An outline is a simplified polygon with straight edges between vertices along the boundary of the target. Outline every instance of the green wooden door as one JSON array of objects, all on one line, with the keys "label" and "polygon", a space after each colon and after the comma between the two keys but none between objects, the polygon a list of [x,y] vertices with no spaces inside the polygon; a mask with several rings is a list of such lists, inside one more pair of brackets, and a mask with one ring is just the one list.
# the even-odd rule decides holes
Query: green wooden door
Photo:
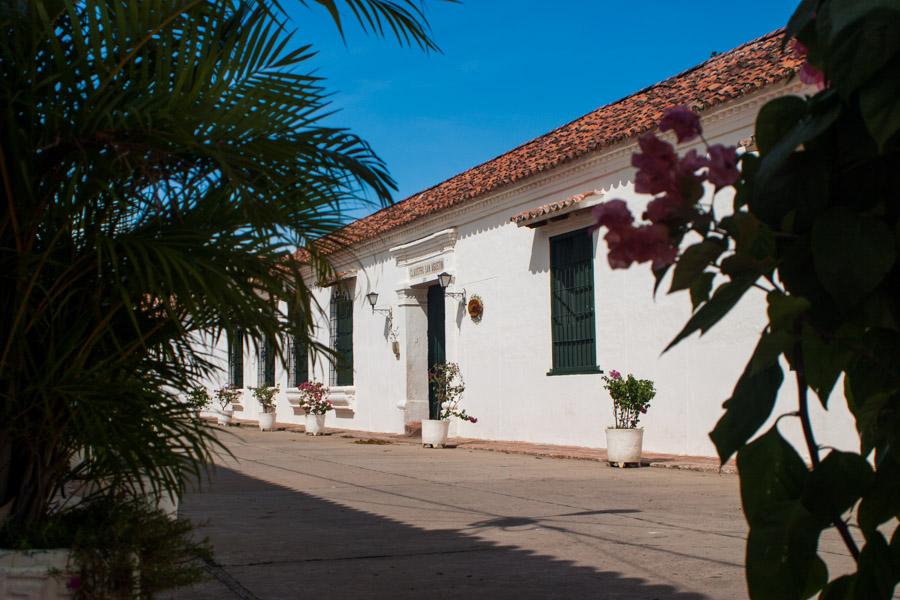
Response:
[{"label": "green wooden door", "polygon": [[[446,362],[445,348],[445,313],[444,290],[440,285],[434,285],[428,288],[427,303],[427,331],[428,365],[429,372],[435,364]],[[436,420],[440,414],[436,399],[433,386],[429,382],[429,417]]]}]

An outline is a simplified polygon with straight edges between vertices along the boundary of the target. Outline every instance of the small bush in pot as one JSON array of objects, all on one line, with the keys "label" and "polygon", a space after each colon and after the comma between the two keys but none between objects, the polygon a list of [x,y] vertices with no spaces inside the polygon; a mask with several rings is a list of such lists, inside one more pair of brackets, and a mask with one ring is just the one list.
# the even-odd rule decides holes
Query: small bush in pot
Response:
[{"label": "small bush in pot", "polygon": [[324,431],[324,425],[327,412],[334,410],[334,406],[332,402],[326,398],[328,390],[321,382],[311,381],[307,381],[298,386],[300,397],[300,405],[306,413],[306,433],[310,435],[321,435]]},{"label": "small bush in pot", "polygon": [[241,395],[241,390],[232,386],[225,386],[216,390],[214,394],[215,400],[218,405],[216,410],[218,423],[221,425],[228,425],[231,421],[232,416],[234,411],[233,406],[239,399]]},{"label": "small bush in pot", "polygon": [[251,388],[254,398],[259,404],[261,409],[258,415],[259,426],[261,430],[270,430],[274,427],[275,419],[275,405],[276,397],[279,391],[278,385],[274,386],[263,385],[255,388]]},{"label": "small bush in pot", "polygon": [[607,445],[608,461],[622,467],[629,463],[640,464],[643,433],[643,428],[637,428],[642,414],[646,413],[656,393],[653,381],[643,379],[637,379],[631,373],[624,377],[617,370],[612,370],[609,375],[603,375],[604,387],[612,397],[615,427],[607,429]]},{"label": "small bush in pot", "polygon": [[422,420],[422,434],[423,446],[430,446],[434,448],[441,448],[446,442],[450,418],[455,417],[473,423],[478,422],[476,417],[468,415],[464,409],[460,408],[460,400],[465,390],[465,385],[458,363],[438,363],[432,367],[429,373],[429,381],[433,388],[438,407],[437,419]]},{"label": "small bush in pot", "polygon": [[186,398],[187,404],[195,411],[199,414],[202,411],[208,408],[212,402],[212,398],[208,390],[202,386],[197,386],[190,391]]}]

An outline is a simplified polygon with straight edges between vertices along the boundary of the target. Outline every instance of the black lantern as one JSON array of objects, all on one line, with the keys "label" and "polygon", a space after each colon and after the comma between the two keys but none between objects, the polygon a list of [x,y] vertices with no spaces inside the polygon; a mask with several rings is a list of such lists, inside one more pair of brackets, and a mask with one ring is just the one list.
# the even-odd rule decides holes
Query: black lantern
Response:
[{"label": "black lantern", "polygon": [[366,295],[367,300],[374,311],[378,298],[379,294],[373,290]]},{"label": "black lantern", "polygon": [[372,309],[373,314],[377,312],[387,315],[388,319],[392,319],[392,310],[390,307],[386,308],[376,308],[376,306],[379,295],[376,291],[372,291],[366,294],[366,298]]},{"label": "black lantern", "polygon": [[451,292],[447,291],[447,289],[452,280],[452,276],[447,272],[443,272],[438,275],[438,280],[441,287],[443,288],[445,295],[459,298],[461,303],[465,303],[466,293],[465,289],[461,292]]}]

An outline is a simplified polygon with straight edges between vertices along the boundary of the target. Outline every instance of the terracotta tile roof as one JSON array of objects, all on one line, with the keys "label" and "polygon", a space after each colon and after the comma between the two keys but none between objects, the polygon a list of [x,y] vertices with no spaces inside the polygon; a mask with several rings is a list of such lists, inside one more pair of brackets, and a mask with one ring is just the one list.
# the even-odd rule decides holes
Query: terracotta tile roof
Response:
[{"label": "terracotta tile roof", "polygon": [[515,223],[519,226],[529,225],[534,226],[538,220],[545,221],[542,217],[549,217],[563,213],[569,213],[572,209],[577,208],[587,200],[597,200],[602,196],[602,192],[598,190],[590,191],[573,195],[563,200],[549,203],[536,208],[527,210],[517,214],[510,218],[511,222]]},{"label": "terracotta tile roof", "polygon": [[333,236],[339,243],[320,246],[326,253],[345,244],[353,244],[371,239],[428,215],[436,213],[609,146],[635,137],[653,128],[668,107],[687,104],[699,112],[733,100],[787,78],[798,70],[802,62],[788,50],[782,51],[782,29],[726,52],[720,54],[689,70],[600,108],[489,161],[483,163],[378,212],[349,224]]}]

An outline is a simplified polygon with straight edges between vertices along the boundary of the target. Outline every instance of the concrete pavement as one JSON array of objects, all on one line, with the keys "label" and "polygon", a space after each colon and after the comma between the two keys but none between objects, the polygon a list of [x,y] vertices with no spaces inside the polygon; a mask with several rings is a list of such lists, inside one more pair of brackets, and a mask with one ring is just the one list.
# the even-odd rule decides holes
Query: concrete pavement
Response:
[{"label": "concrete pavement", "polygon": [[[730,599],[746,597],[742,563],[746,528],[740,508],[737,476],[662,469],[615,469],[598,462],[490,452],[468,448],[433,450],[402,443],[361,443],[366,439],[338,434],[315,438],[288,431],[266,433],[237,427],[221,435],[239,461],[223,460],[212,481],[183,499],[181,514],[203,525],[199,530],[213,542],[216,552],[215,579],[177,594],[177,598],[203,599],[356,598],[502,598]],[[850,559],[831,533],[823,536],[821,547],[833,575],[850,568]]]}]

